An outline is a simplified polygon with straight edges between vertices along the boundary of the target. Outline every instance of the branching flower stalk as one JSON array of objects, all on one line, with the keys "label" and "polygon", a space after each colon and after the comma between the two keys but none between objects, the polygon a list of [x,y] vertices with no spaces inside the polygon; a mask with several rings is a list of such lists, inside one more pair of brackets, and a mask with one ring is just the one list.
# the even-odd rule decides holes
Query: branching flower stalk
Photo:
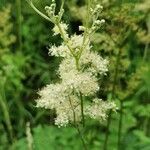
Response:
[{"label": "branching flower stalk", "polygon": [[[36,12],[47,20],[54,24],[53,32],[54,30],[54,35],[60,35],[63,40],[62,44],[58,47],[54,46],[50,47],[49,52],[51,56],[59,57],[63,58],[59,66],[58,73],[60,80],[58,83],[48,85],[41,90],[39,92],[40,97],[37,101],[37,107],[42,107],[46,109],[54,109],[57,116],[55,120],[55,124],[59,127],[66,126],[70,123],[70,124],[74,123],[76,128],[79,129],[77,124],[82,123],[84,128],[85,123],[85,119],[88,117],[102,121],[107,118],[107,112],[110,110],[116,110],[116,105],[112,102],[104,101],[95,96],[99,89],[98,80],[100,75],[105,75],[108,70],[107,66],[108,64],[108,60],[104,59],[95,52],[92,51],[92,47],[90,41],[91,36],[105,23],[104,19],[99,20],[98,14],[102,11],[102,6],[98,4],[95,4],[95,1],[92,2],[88,0],[88,19],[85,25],[79,26],[79,30],[82,31],[82,35],[69,35],[68,31],[68,25],[62,21],[62,17],[64,12],[63,6],[65,1],[63,0],[59,13],[57,15],[55,11],[56,7],[55,0],[52,0],[52,4],[50,6],[46,6],[45,8],[47,15],[44,14],[37,9],[34,5],[31,0],[27,0],[30,5]],[[80,135],[85,149],[85,143],[82,135]],[[82,133],[78,129],[79,134]]]}]

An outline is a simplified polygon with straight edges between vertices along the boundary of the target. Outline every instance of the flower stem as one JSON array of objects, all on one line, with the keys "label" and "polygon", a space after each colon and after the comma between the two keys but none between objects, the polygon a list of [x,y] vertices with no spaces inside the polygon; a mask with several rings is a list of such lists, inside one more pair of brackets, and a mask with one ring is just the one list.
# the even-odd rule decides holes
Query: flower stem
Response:
[{"label": "flower stem", "polygon": [[[111,95],[112,93],[112,99],[116,98],[115,97],[116,84],[118,76],[118,71],[119,67],[118,69],[119,65],[121,50],[121,48],[119,48],[119,52],[118,52],[116,61],[115,70],[114,78],[113,83],[112,90]],[[105,138],[103,150],[107,150],[107,148],[109,137],[109,131],[111,123],[112,117],[112,110],[109,111],[109,116],[107,122],[107,129],[106,127],[107,130],[105,136]]]},{"label": "flower stem", "polygon": [[150,44],[146,43],[144,51],[143,60],[144,61],[145,61],[147,56],[149,45]]},{"label": "flower stem", "polygon": [[68,43],[67,39],[65,38],[67,37],[65,37],[59,22],[56,24],[60,32],[61,36],[64,41],[64,42],[68,48],[71,54],[74,58],[76,63],[76,67],[78,71],[79,69],[79,60],[76,55],[75,55],[73,50]]},{"label": "flower stem", "polygon": [[119,120],[118,133],[118,150],[120,150],[121,136],[122,131],[122,127],[123,113],[123,101],[120,101],[120,115]]},{"label": "flower stem", "polygon": [[84,150],[88,150],[84,139],[82,134],[77,123],[76,124],[76,120],[75,111],[70,98],[69,99],[70,105],[73,112],[74,123],[75,127],[77,130],[80,137],[81,141],[83,145]]},{"label": "flower stem", "polygon": [[112,116],[112,111],[110,109],[108,116],[107,125],[106,129],[108,129],[106,131],[104,145],[103,150],[107,150],[107,147],[109,135],[109,130],[111,122]]},{"label": "flower stem", "polygon": [[1,85],[0,101],[0,105],[2,109],[3,115],[4,113],[5,122],[7,126],[8,132],[10,139],[10,140],[13,144],[13,130],[10,117],[9,110],[7,103],[5,94],[4,85]]},{"label": "flower stem", "polygon": [[53,23],[53,21],[47,16],[37,9],[32,2],[32,0],[26,0],[33,9],[35,12],[36,12],[45,19]]},{"label": "flower stem", "polygon": [[88,150],[83,137],[81,132],[77,124],[76,123],[76,128],[78,132],[78,134],[79,134],[83,144],[84,150]]},{"label": "flower stem", "polygon": [[85,125],[85,121],[84,114],[84,110],[83,97],[81,92],[80,91],[80,95],[81,105],[81,110],[82,122],[83,128]]},{"label": "flower stem", "polygon": [[21,26],[21,0],[16,0],[16,5],[17,11],[16,9],[17,17],[17,33],[18,43],[18,47],[21,52],[22,48],[22,39]]}]

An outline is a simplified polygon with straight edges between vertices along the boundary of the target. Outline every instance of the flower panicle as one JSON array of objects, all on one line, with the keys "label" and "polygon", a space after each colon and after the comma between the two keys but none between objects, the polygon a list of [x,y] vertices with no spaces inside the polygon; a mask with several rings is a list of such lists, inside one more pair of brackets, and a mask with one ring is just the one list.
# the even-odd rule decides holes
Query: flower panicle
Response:
[{"label": "flower panicle", "polygon": [[54,35],[60,35],[63,40],[62,44],[59,46],[51,46],[49,50],[49,54],[53,56],[59,57],[63,58],[61,62],[58,69],[58,73],[60,80],[58,83],[48,85],[39,91],[39,98],[37,101],[37,107],[42,107],[46,109],[55,109],[57,116],[55,120],[55,124],[59,127],[66,126],[71,123],[83,122],[84,116],[90,117],[93,119],[97,119],[101,122],[107,118],[107,113],[109,109],[115,110],[116,107],[114,103],[110,102],[106,102],[96,97],[96,93],[100,90],[99,84],[99,80],[98,75],[106,75],[108,68],[108,60],[103,58],[97,53],[92,51],[92,47],[90,42],[90,38],[91,34],[95,32],[100,27],[105,23],[105,19],[98,19],[98,14],[102,11],[103,7],[99,4],[94,7],[90,7],[91,15],[93,21],[91,27],[83,26],[79,26],[79,30],[84,32],[80,35],[73,35],[69,36],[68,29],[68,25],[62,21],[62,17],[64,12],[63,3],[57,15],[55,11],[56,7],[56,3],[55,0],[52,0],[52,4],[50,6],[46,6],[45,9],[48,16],[46,16],[40,12],[35,8],[34,9],[43,17],[55,24],[53,29]]}]

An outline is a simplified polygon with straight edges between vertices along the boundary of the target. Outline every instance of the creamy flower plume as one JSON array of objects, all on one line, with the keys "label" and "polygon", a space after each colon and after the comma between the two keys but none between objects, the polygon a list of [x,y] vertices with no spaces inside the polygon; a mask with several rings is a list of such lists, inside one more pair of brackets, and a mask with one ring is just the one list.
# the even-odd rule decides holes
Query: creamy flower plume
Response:
[{"label": "creamy flower plume", "polygon": [[[67,31],[69,26],[61,21],[62,15],[64,11],[62,7],[57,15],[55,13],[56,4],[54,0],[50,6],[45,7],[47,13],[49,17],[42,14],[46,19],[53,22],[54,26],[53,30],[55,35],[60,35],[63,40],[62,44],[59,46],[54,46],[50,47],[49,52],[50,55],[63,58],[59,66],[58,73],[60,80],[58,83],[48,85],[39,91],[39,98],[37,101],[37,107],[42,107],[46,109],[54,109],[56,113],[55,124],[59,126],[59,127],[66,126],[70,123],[75,123],[83,121],[84,115],[100,121],[107,119],[107,113],[109,109],[115,110],[116,106],[113,102],[105,102],[100,99],[96,98],[96,94],[99,89],[99,87],[97,75],[105,75],[108,70],[107,65],[108,67],[108,60],[104,59],[97,53],[92,51],[92,47],[90,43],[90,38],[91,34],[97,30],[105,21],[104,19],[100,20],[95,17],[102,11],[103,7],[100,5],[96,5],[96,7],[91,9],[91,14],[94,19],[93,23],[90,28],[82,26],[81,25],[79,29],[85,33],[78,35],[75,34],[70,37]],[[39,11],[35,10],[41,15]],[[95,98],[92,102],[93,96]]]}]

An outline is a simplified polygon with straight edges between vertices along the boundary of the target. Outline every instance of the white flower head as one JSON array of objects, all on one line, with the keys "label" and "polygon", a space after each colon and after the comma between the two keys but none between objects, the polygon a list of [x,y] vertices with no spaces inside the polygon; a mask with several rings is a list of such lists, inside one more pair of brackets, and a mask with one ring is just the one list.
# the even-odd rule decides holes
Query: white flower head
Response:
[{"label": "white flower head", "polygon": [[94,77],[90,75],[92,74],[88,73],[75,72],[71,72],[67,74],[66,73],[65,79],[64,77],[63,82],[65,82],[66,86],[70,87],[71,90],[72,88],[75,92],[80,93],[80,92],[85,96],[92,95],[96,93],[99,89],[99,84],[98,86],[97,79]]},{"label": "white flower head", "polygon": [[61,57],[65,57],[63,58],[71,56],[70,55],[70,51],[69,51],[67,46],[63,44],[57,47],[55,46],[52,46],[49,50],[49,54],[52,56]]},{"label": "white flower head", "polygon": [[86,65],[90,64],[89,65],[87,69],[88,72],[92,72],[91,73],[96,75],[97,74],[106,74],[107,70],[108,72],[108,66],[107,68],[108,64],[108,60],[106,59],[104,59],[99,55],[95,52],[88,52],[84,53],[81,57],[81,63],[82,65]]},{"label": "white flower head", "polygon": [[67,89],[61,84],[51,84],[49,85],[48,85],[45,87],[40,91],[39,92],[40,97],[37,101],[37,107],[43,107],[47,109],[53,109],[59,107],[62,102],[66,100],[66,97],[68,93],[66,91]]},{"label": "white flower head", "polygon": [[[53,31],[54,32],[54,35],[63,34],[65,37],[68,37],[67,30],[68,30],[68,25],[64,23],[62,23],[62,22],[60,23],[61,32],[59,28],[58,25],[56,25],[54,26]],[[61,33],[62,32],[62,33]]]},{"label": "white flower head", "polygon": [[86,28],[83,26],[79,26],[79,31],[85,31]]},{"label": "white flower head", "polygon": [[84,39],[83,35],[78,35],[74,34],[76,35],[71,36],[70,40],[68,42],[70,46],[76,53],[80,51],[83,46],[83,43],[86,43],[86,47],[85,45],[84,49],[90,49],[89,40],[90,39],[86,39],[86,41],[84,41]]},{"label": "white flower head", "polygon": [[59,127],[66,127],[68,125],[69,121],[68,117],[66,113],[64,113],[57,115],[57,118],[55,120],[55,125],[57,125]]},{"label": "white flower head", "polygon": [[59,126],[59,127],[64,126],[65,126],[70,123],[74,123],[74,118],[76,122],[81,121],[81,116],[80,101],[77,96],[73,95],[71,95],[66,98],[69,98],[65,101],[63,101],[59,107],[59,108],[56,109],[56,112],[57,116],[55,120],[55,124]]},{"label": "white flower head", "polygon": [[106,102],[100,99],[97,98],[93,100],[92,104],[87,106],[85,111],[86,115],[87,115],[92,118],[95,119],[99,120],[100,121],[106,120],[107,116],[107,112],[110,110],[114,110],[112,111],[116,110],[117,107],[116,107],[115,103],[111,102]]}]

